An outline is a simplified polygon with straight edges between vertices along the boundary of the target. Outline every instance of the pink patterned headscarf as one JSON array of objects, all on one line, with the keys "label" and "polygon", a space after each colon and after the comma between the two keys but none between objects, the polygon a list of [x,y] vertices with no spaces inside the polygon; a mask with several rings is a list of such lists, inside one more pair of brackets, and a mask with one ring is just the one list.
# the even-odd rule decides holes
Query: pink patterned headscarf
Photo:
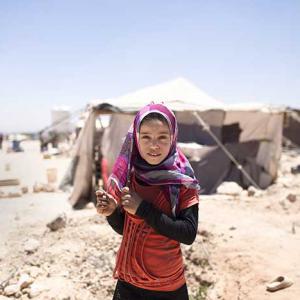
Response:
[{"label": "pink patterned headscarf", "polygon": [[[181,185],[198,190],[200,189],[198,181],[195,177],[194,172],[189,162],[183,153],[177,146],[177,135],[178,131],[176,118],[172,111],[162,104],[149,104],[141,109],[137,114],[131,127],[127,134],[121,150],[113,167],[112,173],[108,180],[108,191],[113,192],[116,188],[120,191],[124,187],[130,185],[130,175],[133,171],[136,177],[150,185],[155,185],[166,186],[169,190],[172,209],[174,216],[178,201],[180,186]],[[139,152],[138,138],[138,134],[141,123],[146,116],[151,113],[159,113],[165,118],[169,126],[171,135],[171,146],[168,156],[159,165],[150,165],[142,158]]]}]

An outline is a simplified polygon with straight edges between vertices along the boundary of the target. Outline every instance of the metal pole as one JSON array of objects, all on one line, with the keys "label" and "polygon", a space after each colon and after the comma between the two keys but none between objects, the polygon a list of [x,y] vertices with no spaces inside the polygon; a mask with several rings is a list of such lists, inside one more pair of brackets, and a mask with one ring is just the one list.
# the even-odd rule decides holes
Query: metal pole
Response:
[{"label": "metal pole", "polygon": [[204,121],[198,114],[197,112],[193,112],[193,114],[196,118],[205,131],[207,131],[215,141],[217,144],[225,153],[236,166],[238,170],[240,170],[243,174],[251,183],[254,187],[260,190],[261,189],[258,185],[251,177],[246,171],[241,164],[238,163],[238,162],[233,156],[219,140],[215,134],[211,131],[209,127]]}]

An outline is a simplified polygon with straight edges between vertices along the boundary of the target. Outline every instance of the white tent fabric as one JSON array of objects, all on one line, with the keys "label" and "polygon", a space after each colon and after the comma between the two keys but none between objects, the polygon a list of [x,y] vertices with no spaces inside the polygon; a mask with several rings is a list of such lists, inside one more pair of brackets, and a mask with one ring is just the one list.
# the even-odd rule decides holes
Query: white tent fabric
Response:
[{"label": "white tent fabric", "polygon": [[102,100],[95,100],[91,102],[92,107],[97,105],[97,104],[105,102],[121,109],[124,111],[137,111],[142,107],[154,101],[156,103],[163,103],[168,106],[174,111],[188,111],[195,110],[197,111],[213,109],[223,109],[224,107],[223,103],[209,96],[193,84],[186,79],[181,77],[176,79],[152,86],[146,87],[144,88],[117,98]]}]

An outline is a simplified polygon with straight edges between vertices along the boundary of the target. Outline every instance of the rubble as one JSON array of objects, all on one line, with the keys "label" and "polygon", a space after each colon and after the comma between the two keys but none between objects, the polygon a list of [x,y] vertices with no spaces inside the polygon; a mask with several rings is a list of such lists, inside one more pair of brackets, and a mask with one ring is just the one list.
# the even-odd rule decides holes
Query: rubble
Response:
[{"label": "rubble", "polygon": [[51,184],[38,183],[36,182],[33,186],[33,193],[46,192],[55,192],[55,187]]},{"label": "rubble", "polygon": [[54,219],[54,220],[47,224],[47,227],[52,231],[56,231],[66,226],[67,218],[65,213],[63,213]]},{"label": "rubble", "polygon": [[16,284],[11,284],[13,285],[9,285],[4,288],[4,295],[7,296],[12,296],[14,295],[20,291],[20,286]]},{"label": "rubble", "polygon": [[23,194],[27,194],[29,190],[28,186],[23,186],[22,185],[21,190]]},{"label": "rubble", "polygon": [[241,194],[243,190],[243,188],[239,186],[236,182],[223,182],[217,189],[217,193],[220,194],[222,194],[236,196]]},{"label": "rubble", "polygon": [[28,239],[24,244],[24,251],[29,254],[34,253],[39,248],[40,244],[40,242],[38,240],[34,239]]},{"label": "rubble", "polygon": [[296,202],[297,198],[297,195],[295,194],[289,193],[291,194],[288,194],[286,198],[288,199],[286,200],[288,200],[292,203]]},{"label": "rubble", "polygon": [[33,281],[33,277],[32,279],[28,274],[24,273],[23,275],[22,273],[17,284],[20,288],[21,290],[28,287],[32,284],[34,280]]}]

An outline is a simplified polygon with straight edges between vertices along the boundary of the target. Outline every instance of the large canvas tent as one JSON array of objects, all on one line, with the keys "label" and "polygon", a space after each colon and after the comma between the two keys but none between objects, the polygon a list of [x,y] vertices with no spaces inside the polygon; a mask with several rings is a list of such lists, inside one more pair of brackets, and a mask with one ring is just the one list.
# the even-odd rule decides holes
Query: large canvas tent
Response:
[{"label": "large canvas tent", "polygon": [[[123,139],[133,119],[135,113],[143,106],[152,101],[157,103],[162,102],[175,112],[179,125],[179,138],[180,146],[189,158],[202,188],[202,193],[214,193],[218,185],[227,180],[234,181],[246,188],[254,181],[259,187],[264,188],[271,184],[277,176],[278,163],[281,152],[282,124],[282,112],[268,107],[254,105],[250,106],[228,107],[207,95],[185,79],[181,78],[151,87],[114,99],[93,101],[89,107],[89,114],[84,126],[78,137],[75,153],[70,172],[73,185],[73,189],[70,199],[72,206],[80,208],[93,199],[92,195],[99,178],[95,178],[95,172],[100,163],[99,159],[95,164],[95,148],[101,153],[96,156],[106,162],[107,172],[109,172],[118,153]],[[100,139],[95,128],[95,123],[98,115],[111,114],[110,125],[102,131]],[[223,149],[224,146],[235,158],[239,166],[235,165]],[[252,182],[240,171],[241,166],[250,177]],[[199,117],[203,123],[199,123]],[[98,135],[96,143],[94,139]]]}]

